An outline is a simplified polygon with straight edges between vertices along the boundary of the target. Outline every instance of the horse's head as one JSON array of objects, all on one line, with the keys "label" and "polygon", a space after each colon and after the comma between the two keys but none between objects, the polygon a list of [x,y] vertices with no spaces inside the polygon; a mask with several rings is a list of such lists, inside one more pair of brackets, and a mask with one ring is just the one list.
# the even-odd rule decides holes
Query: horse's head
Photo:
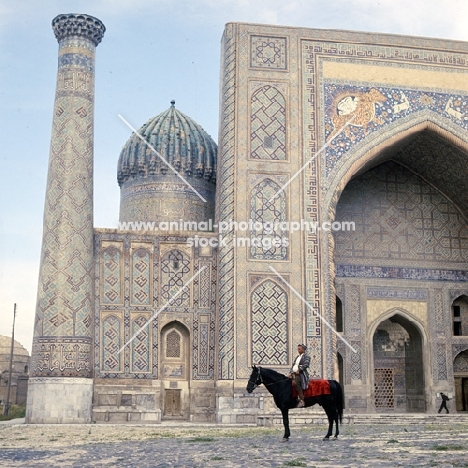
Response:
[{"label": "horse's head", "polygon": [[253,390],[261,384],[263,383],[260,369],[261,368],[254,365],[253,367],[252,365],[252,372],[249,379],[246,389],[248,393],[252,393]]}]

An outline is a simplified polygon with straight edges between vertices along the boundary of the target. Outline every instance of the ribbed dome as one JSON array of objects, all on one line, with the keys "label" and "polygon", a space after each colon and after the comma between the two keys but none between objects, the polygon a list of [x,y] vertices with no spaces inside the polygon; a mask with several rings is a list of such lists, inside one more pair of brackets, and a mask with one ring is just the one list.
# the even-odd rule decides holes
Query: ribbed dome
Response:
[{"label": "ribbed dome", "polygon": [[[213,183],[216,177],[217,145],[199,124],[175,108],[175,103],[173,100],[169,109],[148,121],[137,132],[170,164],[184,177],[192,177],[203,178]],[[124,146],[120,155],[118,166],[118,182],[121,187],[127,180],[155,175],[173,174],[172,170],[164,163],[156,153],[134,133]]]},{"label": "ribbed dome", "polygon": [[[11,345],[11,337],[0,335],[0,355],[10,355]],[[20,343],[15,340],[14,343],[14,355],[18,355],[29,356],[28,352]]]},{"label": "ribbed dome", "polygon": [[[121,189],[120,222],[143,221],[207,221],[214,218],[215,189],[217,152],[217,146],[201,126],[175,108],[173,100],[169,109],[150,120],[138,130],[138,134],[134,133],[122,149],[118,165],[118,181]],[[178,172],[176,173],[169,167],[168,162]]]}]

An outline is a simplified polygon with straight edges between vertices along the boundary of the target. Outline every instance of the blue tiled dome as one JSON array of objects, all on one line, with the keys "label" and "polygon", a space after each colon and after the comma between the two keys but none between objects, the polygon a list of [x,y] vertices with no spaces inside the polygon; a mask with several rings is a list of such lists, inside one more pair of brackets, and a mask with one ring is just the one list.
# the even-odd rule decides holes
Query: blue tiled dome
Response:
[{"label": "blue tiled dome", "polygon": [[[214,183],[216,178],[217,145],[198,123],[175,108],[175,102],[172,100],[170,108],[150,120],[137,131],[155,150],[183,176],[201,178]],[[173,174],[172,170],[164,163],[156,153],[134,133],[122,149],[118,164],[118,182],[121,187],[126,181],[138,178],[168,174]]]},{"label": "blue tiled dome", "polygon": [[[118,180],[121,190],[120,221],[172,221],[181,219],[199,221],[213,219],[215,203],[217,148],[216,144],[201,126],[175,108],[173,100],[169,109],[150,120],[131,136],[123,148],[118,163]],[[171,165],[177,173],[172,170]]]}]

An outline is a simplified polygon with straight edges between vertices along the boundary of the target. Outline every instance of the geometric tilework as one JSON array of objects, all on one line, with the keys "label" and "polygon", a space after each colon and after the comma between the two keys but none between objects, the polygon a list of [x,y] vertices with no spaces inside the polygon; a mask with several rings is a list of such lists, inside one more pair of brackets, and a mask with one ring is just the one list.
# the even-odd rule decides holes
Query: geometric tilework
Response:
[{"label": "geometric tilework", "polygon": [[[330,141],[332,132],[337,131],[335,124],[339,124],[339,119],[331,120],[339,114],[349,119],[354,116],[362,127],[355,126],[337,136],[326,149],[321,170],[334,181],[331,185],[322,179],[321,187],[331,195],[346,172],[361,165],[350,165],[357,160],[359,148],[356,142],[365,144],[364,138],[368,136],[368,149],[374,146],[372,139],[383,141],[387,138],[396,135],[396,125],[411,125],[413,116],[421,115],[421,121],[427,117],[430,122],[436,117],[448,125],[439,127],[452,129],[458,126],[460,130],[467,125],[466,96],[436,93],[428,88],[417,90],[398,90],[358,83],[353,87],[345,75],[339,83],[324,79],[324,70],[327,63],[339,63],[381,66],[383,74],[387,66],[389,70],[404,70],[407,66],[409,74],[420,68],[435,72],[443,66],[451,67],[449,75],[457,78],[466,75],[467,64],[466,47],[431,50],[425,47],[426,41],[419,39],[407,42],[408,38],[392,39],[392,45],[365,45],[360,41],[354,45],[345,32],[330,41],[325,33],[316,40],[305,40],[301,41],[302,61],[302,81],[304,92],[304,126],[308,128],[304,133],[304,145],[320,145]],[[403,268],[395,266],[355,265],[357,261],[354,257],[352,262],[344,261],[337,268],[338,277],[347,277],[398,279],[414,279],[442,281],[467,281],[466,266],[458,268],[454,272],[441,268],[431,273],[431,267],[419,268]],[[429,171],[443,175],[436,178],[452,180],[447,184],[437,184],[423,173],[422,177],[442,190],[449,186],[453,193],[466,184],[457,183],[460,178],[466,179],[465,170],[459,170],[464,157],[448,157],[445,151]],[[424,147],[418,153],[410,167],[415,172],[420,174],[418,167],[427,168],[427,162],[435,162],[437,158],[427,157],[428,148]],[[363,120],[364,112],[355,116],[348,113],[356,103],[355,97],[364,98],[364,106],[359,110],[369,109],[367,122]],[[333,258],[328,258],[323,261],[325,280],[333,280]],[[385,98],[380,102],[369,95],[363,96],[358,93],[369,93],[372,87]],[[468,214],[468,196],[460,193],[458,199],[464,198],[463,212]],[[408,156],[402,154],[399,160],[408,167]],[[324,251],[333,252],[332,246],[323,238],[325,242]],[[348,145],[352,135],[355,139],[352,147]],[[331,301],[327,296],[329,288],[324,288],[326,300]],[[458,200],[449,193],[447,199]],[[433,354],[431,361],[434,366],[436,359]],[[459,138],[466,141],[459,130]],[[435,368],[432,377],[437,378]],[[360,81],[367,79],[364,74]],[[331,354],[327,348],[327,357]],[[330,206],[325,202],[324,207]]]},{"label": "geometric tilework", "polygon": [[[234,218],[234,171],[235,149],[234,143],[235,133],[236,77],[237,50],[235,25],[231,24],[226,27],[222,41],[223,59],[223,70],[221,95],[220,138],[221,142],[219,156],[218,180],[223,189],[218,191],[216,203],[217,217],[220,221],[227,221]],[[220,246],[219,251],[218,293],[219,297],[218,376],[220,380],[234,379],[234,298],[235,294],[234,267],[234,250],[229,243],[233,236],[227,235],[228,246]]]},{"label": "geometric tilework", "polygon": [[[94,374],[97,378],[118,379],[157,379],[160,375],[159,362],[159,349],[166,351],[166,347],[160,348],[161,330],[157,316],[148,327],[144,326],[155,311],[154,305],[138,304],[132,295],[142,284],[146,289],[146,281],[135,281],[142,273],[145,279],[150,279],[150,287],[144,291],[150,292],[150,296],[158,299],[158,307],[168,302],[162,297],[157,298],[157,294],[171,277],[163,272],[172,270],[173,266],[180,269],[187,267],[192,268],[189,255],[184,249],[182,263],[180,255],[171,255],[171,251],[164,250],[161,254],[164,265],[160,269],[161,258],[151,253],[161,251],[161,247],[173,242],[184,245],[188,242],[186,236],[156,236],[152,235],[109,232],[102,232],[98,229],[95,233],[95,286],[94,349]],[[191,331],[191,343],[192,379],[197,380],[212,380],[214,376],[215,356],[215,309],[217,300],[216,287],[216,265],[213,261],[217,249],[213,249],[209,256],[206,252],[196,256],[193,266],[194,272],[198,272],[203,266],[207,266],[193,283],[195,292],[192,305],[172,308],[168,307],[165,313],[170,312],[183,313],[176,318],[185,322]],[[103,268],[103,252],[114,246],[120,252],[123,304],[102,304],[100,300]],[[117,345],[112,339],[117,340],[117,326],[120,330],[120,348],[127,343],[119,357],[121,361],[118,367],[108,355]],[[114,316],[120,321],[118,326],[111,318],[105,323],[107,336],[103,342],[103,322],[107,316]],[[180,355],[183,344],[179,335],[179,346],[176,351]],[[142,328],[139,334],[129,343],[133,335]],[[103,349],[104,341],[109,352],[105,353]],[[167,333],[163,333],[164,344],[166,344]],[[178,259],[179,265],[171,264]],[[108,367],[104,369],[103,358]],[[159,274],[153,275],[153,270]],[[172,253],[180,251],[176,249]]]},{"label": "geometric tilework", "polygon": [[447,373],[446,352],[446,348],[445,344],[439,343],[437,345],[437,377],[439,381],[446,381],[447,379]]},{"label": "geometric tilework", "polygon": [[201,269],[205,267],[201,272],[199,276],[199,304],[198,304],[200,308],[211,308],[211,292],[212,287],[211,282],[211,262],[199,262],[199,268]]},{"label": "geometric tilework", "polygon": [[147,318],[141,315],[132,320],[131,331],[133,336],[135,337],[131,344],[131,373],[146,373],[151,371],[150,366],[150,327],[145,325],[147,322]]},{"label": "geometric tilework", "polygon": [[468,351],[465,350],[456,356],[455,361],[454,359],[453,370],[455,372],[464,373],[468,373]]},{"label": "geometric tilework", "polygon": [[257,36],[252,35],[250,38],[251,40],[251,51],[250,55],[251,57],[250,66],[257,68],[264,68],[284,70],[287,68],[286,57],[286,38]]},{"label": "geometric tilework", "polygon": [[468,260],[468,229],[458,209],[438,191],[414,174],[395,162],[389,161],[372,169],[348,183],[339,200],[336,212],[336,221],[355,221],[355,231],[335,231],[335,257],[338,263],[347,263],[384,266],[422,266],[421,262],[428,266],[439,268],[443,265],[457,264],[463,266]]},{"label": "geometric tilework", "polygon": [[350,325],[350,330],[346,329],[347,333],[352,333],[360,330],[361,326],[361,321],[360,316],[361,308],[360,291],[358,286],[352,286],[350,293],[350,299],[351,303],[349,305],[350,307],[346,309],[350,311],[350,315],[349,319]]},{"label": "geometric tilework", "polygon": [[[301,156],[308,164],[303,173],[302,179],[304,198],[302,204],[302,211],[305,221],[317,223],[320,221],[319,188],[320,184],[316,157],[320,142],[317,137],[316,130],[319,118],[316,111],[316,100],[319,92],[318,85],[319,80],[315,79],[316,69],[315,47],[303,41],[302,45],[299,69],[302,70],[303,93],[302,98],[304,105],[302,112],[303,116],[303,132],[302,136],[304,152]],[[307,342],[314,344],[314,356],[311,355],[310,375],[316,378],[331,378],[333,374],[333,359],[335,352],[332,339],[325,341],[323,345],[327,347],[324,352],[328,362],[322,363],[322,338],[321,322],[319,319],[315,327],[311,327],[317,312],[322,310],[321,297],[321,291],[328,289],[321,286],[321,273],[319,268],[322,263],[318,236],[318,232],[304,232],[304,243],[302,248],[305,253],[304,261],[305,291],[305,298],[313,308],[314,312],[307,308],[306,312],[307,330]]]},{"label": "geometric tilework", "polygon": [[209,368],[209,341],[210,337],[209,322],[205,322],[199,324],[199,361],[198,374],[208,374]]},{"label": "geometric tilework", "polygon": [[[69,37],[65,31],[59,40],[59,57],[45,203],[41,261],[39,277],[33,352],[41,354],[41,349],[49,349],[50,355],[65,353],[60,365],[54,372],[54,376],[81,377],[91,377],[90,371],[71,359],[64,368],[65,361],[79,349],[84,349],[81,344],[75,349],[66,340],[71,337],[79,341],[91,338],[91,318],[93,314],[91,292],[93,288],[92,270],[93,262],[93,130],[94,82],[94,63],[95,43],[83,31],[83,38]],[[37,377],[50,375],[50,371],[40,365],[32,368],[32,375]],[[62,59],[65,44],[69,46],[67,56]],[[40,337],[47,337],[48,343],[41,341]],[[90,25],[89,32],[93,33],[94,26]],[[102,23],[98,32],[102,37]],[[63,24],[69,24],[66,18]]]},{"label": "geometric tilework", "polygon": [[308,348],[308,352],[311,358],[311,362],[309,372],[310,378],[322,378],[323,374],[322,353],[322,336],[309,336],[307,340]]},{"label": "geometric tilework", "polygon": [[280,186],[267,177],[259,183],[251,192],[250,203],[250,219],[255,223],[263,223],[259,230],[252,229],[251,236],[250,258],[258,260],[282,260],[287,259],[288,249],[285,244],[287,240],[287,232],[279,227],[276,227],[276,223],[280,223],[286,220],[287,213],[286,208],[287,205],[285,192],[281,191],[271,202],[270,199],[280,190]]},{"label": "geometric tilework", "polygon": [[195,380],[210,380],[214,378],[215,350],[215,328],[214,313],[206,311],[194,317],[193,325],[192,378]]},{"label": "geometric tilework", "polygon": [[102,371],[107,372],[122,372],[122,353],[118,353],[122,345],[121,338],[122,324],[118,317],[114,315],[109,315],[102,320],[102,336],[101,340],[102,346]]},{"label": "geometric tilework", "polygon": [[131,295],[132,305],[151,305],[151,256],[149,251],[139,247],[132,255],[132,293]]},{"label": "geometric tilework", "polygon": [[278,89],[272,86],[264,86],[253,93],[251,100],[251,118],[250,157],[254,159],[275,160],[286,160],[286,106],[285,99]]},{"label": "geometric tilework", "polygon": [[112,246],[105,249],[102,254],[102,281],[101,304],[122,304],[122,282],[121,280],[122,276],[121,253],[116,247]]},{"label": "geometric tilework", "polygon": [[352,347],[357,351],[355,352],[351,352],[351,379],[356,380],[362,380],[361,365],[361,343],[358,341],[352,341],[351,343]]},{"label": "geometric tilework", "polygon": [[275,282],[267,279],[254,289],[251,295],[252,361],[253,364],[268,365],[288,365],[288,294]]},{"label": "geometric tilework", "polygon": [[182,290],[185,284],[190,280],[191,264],[190,257],[179,250],[171,250],[165,254],[161,260],[161,293],[162,305],[168,302],[174,296],[178,294],[176,298],[170,302],[170,307],[190,307],[190,297],[191,285],[188,285]]}]

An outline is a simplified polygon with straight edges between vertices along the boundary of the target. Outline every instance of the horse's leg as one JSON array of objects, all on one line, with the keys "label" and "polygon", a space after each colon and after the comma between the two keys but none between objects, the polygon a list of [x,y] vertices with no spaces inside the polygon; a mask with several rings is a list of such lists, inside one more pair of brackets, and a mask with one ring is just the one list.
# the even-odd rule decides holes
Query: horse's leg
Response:
[{"label": "horse's leg", "polygon": [[328,418],[329,424],[328,430],[326,436],[322,439],[325,441],[329,440],[330,436],[332,435],[333,429],[334,414],[332,412],[330,407],[328,405],[325,410],[325,408],[324,408]]},{"label": "horse's leg", "polygon": [[283,423],[285,432],[284,431],[283,441],[288,441],[289,437],[290,437],[289,418],[288,411],[290,410],[287,408],[285,408],[281,410],[283,419]]},{"label": "horse's leg", "polygon": [[334,439],[335,441],[338,437],[339,433],[339,419],[338,412],[337,408],[334,408],[334,412],[335,430],[335,434]]}]

